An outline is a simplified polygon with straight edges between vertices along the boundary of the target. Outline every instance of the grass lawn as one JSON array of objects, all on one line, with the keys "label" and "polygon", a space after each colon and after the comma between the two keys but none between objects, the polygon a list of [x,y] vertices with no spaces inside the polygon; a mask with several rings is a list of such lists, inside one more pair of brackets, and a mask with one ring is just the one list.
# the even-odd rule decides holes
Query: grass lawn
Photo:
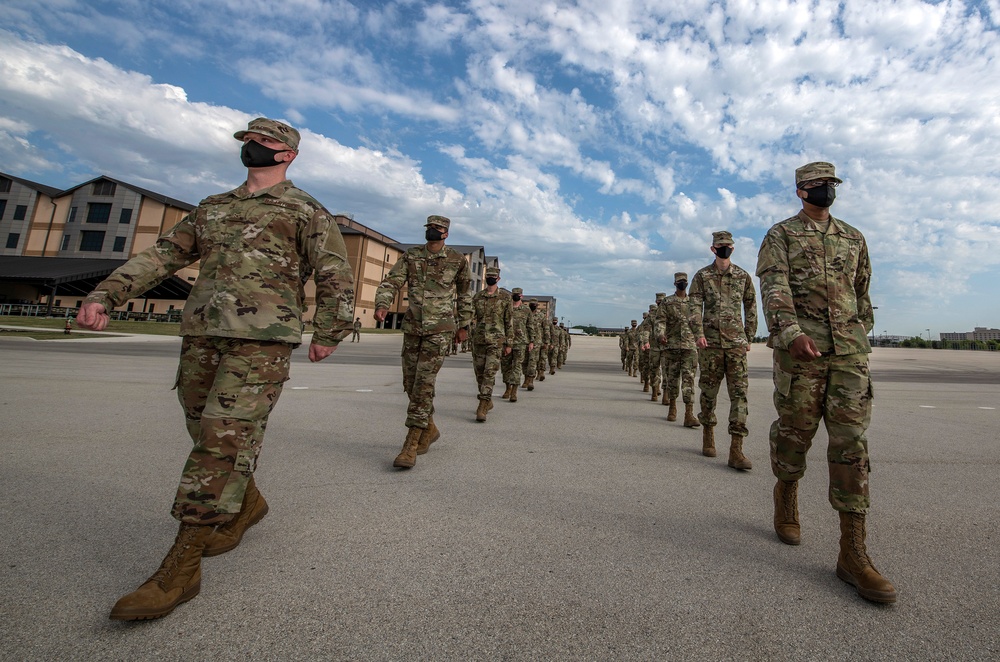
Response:
[{"label": "grass lawn", "polygon": [[[105,331],[110,332],[157,335],[178,336],[180,324],[163,322],[127,321],[111,321]],[[42,329],[59,329],[61,336],[65,325],[65,318],[50,318],[19,316],[0,316],[0,326],[7,325],[13,326],[36,327]],[[74,320],[73,327],[73,335],[80,331]]]},{"label": "grass lawn", "polygon": [[86,333],[75,331],[71,334],[67,335],[62,331],[54,331],[40,330],[36,331],[8,329],[0,328],[0,339],[5,338],[31,338],[37,340],[75,339],[86,338],[96,338],[101,336],[98,334]]}]

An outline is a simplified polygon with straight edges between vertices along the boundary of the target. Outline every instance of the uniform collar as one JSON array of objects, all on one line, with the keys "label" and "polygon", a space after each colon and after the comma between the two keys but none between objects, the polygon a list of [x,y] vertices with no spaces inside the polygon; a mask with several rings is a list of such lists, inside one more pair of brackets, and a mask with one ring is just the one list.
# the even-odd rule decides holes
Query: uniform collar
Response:
[{"label": "uniform collar", "polygon": [[240,199],[249,199],[247,198],[266,196],[277,198],[282,197],[288,190],[294,186],[291,180],[286,179],[270,187],[259,190],[253,193],[249,192],[248,186],[246,181],[236,189],[232,191],[232,195]]}]

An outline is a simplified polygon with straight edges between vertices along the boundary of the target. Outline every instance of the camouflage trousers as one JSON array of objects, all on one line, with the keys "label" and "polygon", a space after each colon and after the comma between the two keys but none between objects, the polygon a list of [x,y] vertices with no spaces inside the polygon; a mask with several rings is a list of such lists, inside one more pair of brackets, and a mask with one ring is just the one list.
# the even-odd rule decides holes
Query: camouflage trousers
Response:
[{"label": "camouflage trousers", "polygon": [[495,343],[484,343],[472,342],[473,365],[478,388],[478,399],[483,400],[490,400],[495,383],[495,375],[499,371],[501,364],[502,345]]},{"label": "camouflage trousers", "polygon": [[534,348],[525,352],[525,358],[522,367],[523,373],[525,377],[535,378],[540,351],[539,345],[535,345]]},{"label": "camouflage trousers", "polygon": [[501,364],[504,383],[509,385],[514,384],[520,385],[522,378],[522,367],[527,349],[527,344],[515,343],[512,347],[512,351],[501,358]]},{"label": "camouflage trousers", "polygon": [[185,336],[183,340],[176,383],[177,396],[184,412],[187,430],[193,442],[193,447],[185,464],[171,513],[179,521],[196,524],[219,524],[227,521],[240,512],[247,483],[255,470],[269,416],[281,393],[288,376],[292,346],[288,344],[216,337]]},{"label": "camouflage trousers", "polygon": [[651,343],[650,351],[648,349],[647,380],[652,385],[661,383],[661,367],[663,356],[663,351]]},{"label": "camouflage trousers", "polygon": [[870,423],[873,394],[867,354],[821,357],[809,362],[795,361],[787,351],[775,349],[773,375],[775,387],[774,402],[778,417],[770,429],[770,448],[772,471],[777,478],[789,481],[800,480],[806,471],[806,456],[822,418],[829,437],[827,452],[829,476],[829,499],[835,511],[865,513],[869,507],[869,475],[870,467],[866,431]]},{"label": "camouflage trousers", "polygon": [[620,349],[621,356],[620,360],[624,366],[626,360],[627,352],[626,348],[623,345]]},{"label": "camouflage trousers", "polygon": [[662,352],[664,360],[663,377],[663,389],[669,399],[676,400],[679,394],[682,394],[683,403],[694,403],[694,382],[698,367],[698,349],[667,349]]},{"label": "camouflage trousers", "polygon": [[557,347],[553,346],[547,351],[548,365],[550,372],[558,367],[558,353],[559,351]]},{"label": "camouflage trousers", "polygon": [[641,379],[646,380],[648,377],[649,350],[639,349],[637,356],[639,375]]},{"label": "camouflage trousers", "polygon": [[726,349],[714,348],[698,349],[698,356],[700,372],[699,382],[701,411],[698,417],[701,424],[706,427],[716,426],[717,420],[715,411],[719,389],[723,378],[725,378],[730,402],[728,433],[732,435],[747,436],[748,430],[746,423],[748,412],[747,391],[749,382],[746,351],[744,347]]},{"label": "camouflage trousers", "polygon": [[568,347],[564,346],[558,351],[557,367],[561,368],[565,364],[567,356]]},{"label": "camouflage trousers", "polygon": [[409,398],[406,422],[406,427],[427,428],[429,418],[433,413],[436,377],[449,351],[453,334],[449,332],[422,336],[413,334],[404,334],[401,354],[404,390]]},{"label": "camouflage trousers", "polygon": [[626,354],[626,370],[630,372],[636,369],[637,365],[637,350],[634,348],[628,348]]}]

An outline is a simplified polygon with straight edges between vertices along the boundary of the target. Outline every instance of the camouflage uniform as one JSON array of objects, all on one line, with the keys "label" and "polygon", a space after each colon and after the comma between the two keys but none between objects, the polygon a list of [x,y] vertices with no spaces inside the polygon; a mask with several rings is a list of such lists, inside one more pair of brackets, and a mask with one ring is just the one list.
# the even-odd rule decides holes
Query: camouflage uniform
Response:
[{"label": "camouflage uniform", "polygon": [[245,183],[233,191],[208,197],[151,247],[137,255],[97,286],[86,301],[101,303],[109,311],[155,286],[183,267],[201,259],[199,275],[185,304],[180,330],[183,340],[176,388],[194,446],[185,465],[172,511],[175,518],[193,524],[215,524],[228,521],[241,510],[243,495],[256,466],[268,417],[287,380],[291,350],[302,342],[303,282],[311,273],[317,285],[313,343],[333,347],[352,332],[353,277],[344,242],[334,218],[314,199],[287,180],[251,194]]},{"label": "camouflage uniform", "polygon": [[619,339],[620,354],[620,358],[622,365],[622,370],[626,370],[626,357],[627,353],[626,332],[624,331],[618,335]]},{"label": "camouflage uniform", "polygon": [[548,352],[549,373],[553,375],[558,366],[559,350],[561,339],[557,320],[554,317],[551,321],[551,343]]},{"label": "camouflage uniform", "polygon": [[[468,328],[472,317],[471,272],[464,255],[447,246],[432,254],[425,245],[409,248],[399,259],[378,288],[375,299],[376,310],[389,308],[396,294],[404,285],[408,288],[408,307],[402,322],[403,340],[402,353],[403,385],[409,399],[406,422],[408,428],[427,428],[428,420],[432,413],[436,377],[458,328]],[[443,217],[431,216],[428,221],[442,224],[451,222]]]},{"label": "camouflage uniform", "polygon": [[565,365],[569,349],[571,345],[571,337],[568,329],[562,324],[559,325],[561,336],[561,341],[557,368],[561,368]]},{"label": "camouflage uniform", "polygon": [[[698,351],[689,323],[689,296],[680,297],[676,293],[665,298],[658,307],[654,328],[656,337],[665,339],[663,346],[664,361],[663,378],[663,391],[668,400],[676,400],[680,393],[685,404],[694,403],[694,380],[698,367]],[[686,274],[679,272],[675,277],[675,281],[688,279]]]},{"label": "camouflage uniform", "polygon": [[[872,272],[864,234],[832,215],[826,230],[802,212],[773,226],[763,240],[758,256],[757,273],[761,280],[762,303],[769,332],[768,346],[774,348],[774,400],[778,418],[770,428],[772,473],[782,481],[797,481],[806,471],[806,456],[822,418],[828,432],[829,501],[838,512],[865,513],[869,507],[869,461],[866,431],[870,421],[873,392],[867,357],[871,350],[867,335],[875,325],[868,291]],[[809,362],[793,360],[788,350],[794,339],[804,334],[812,338],[822,356]]]},{"label": "camouflage uniform", "polygon": [[659,305],[666,296],[666,293],[656,293],[656,303],[650,307],[649,318],[649,362],[648,371],[649,379],[655,399],[659,394],[663,374],[662,365],[664,360],[663,347],[659,342],[656,330],[656,320]]},{"label": "camouflage uniform", "polygon": [[[520,385],[522,378],[522,369],[528,345],[534,341],[532,334],[534,329],[529,323],[531,312],[528,306],[522,302],[520,306],[512,305],[513,316],[512,321],[513,332],[511,344],[513,350],[504,356],[501,361],[504,382],[508,385]],[[522,295],[521,287],[512,289],[512,295]]]},{"label": "camouflage uniform", "polygon": [[636,376],[638,348],[639,346],[639,338],[637,330],[637,320],[631,320],[631,327],[626,329],[625,333],[626,339],[626,370],[630,376]]},{"label": "camouflage uniform", "polygon": [[548,354],[552,339],[553,332],[545,312],[537,309],[534,313],[538,321],[539,327],[539,337],[540,341],[538,355],[538,360],[535,371],[536,375],[540,381],[544,381]]},{"label": "camouflage uniform", "polygon": [[[472,340],[473,364],[478,387],[478,399],[483,400],[491,400],[496,373],[500,368],[503,350],[509,346],[513,333],[512,321],[513,315],[511,298],[504,290],[497,288],[496,292],[491,293],[484,289],[475,294],[472,300],[473,311],[471,336]],[[487,276],[493,275],[493,270],[488,269]]]},{"label": "camouflage uniform", "polygon": [[[697,272],[691,284],[689,295],[690,326],[695,338],[706,337],[708,348],[699,350],[700,376],[699,380],[701,412],[698,417],[703,426],[714,427],[717,421],[715,413],[718,391],[724,376],[730,400],[729,434],[744,437],[749,433],[746,424],[748,412],[747,397],[748,373],[746,352],[756,332],[757,324],[756,296],[752,279],[748,273],[733,263],[725,273],[718,271],[714,262]],[[729,232],[716,232],[716,236],[728,236],[728,242],[733,243]],[[715,239],[715,244],[726,240]]]},{"label": "camouflage uniform", "polygon": [[644,385],[644,390],[648,387],[649,379],[649,351],[646,345],[649,341],[651,326],[651,321],[649,318],[649,312],[642,312],[642,320],[637,327],[638,345],[637,354],[639,374],[640,378]]},{"label": "camouflage uniform", "polygon": [[543,341],[544,314],[536,310],[531,310],[532,305],[537,305],[537,299],[533,299],[528,303],[529,313],[526,323],[528,327],[529,335],[533,344],[532,349],[526,351],[525,359],[523,365],[523,373],[526,379],[526,386],[529,380],[533,380],[536,375],[537,364]]}]

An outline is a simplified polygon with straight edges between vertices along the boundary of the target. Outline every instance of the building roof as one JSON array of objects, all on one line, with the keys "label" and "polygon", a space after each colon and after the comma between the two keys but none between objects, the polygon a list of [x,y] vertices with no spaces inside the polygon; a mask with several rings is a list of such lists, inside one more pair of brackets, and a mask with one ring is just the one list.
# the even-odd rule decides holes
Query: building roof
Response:
[{"label": "building roof", "polygon": [[0,172],[0,176],[5,177],[13,181],[44,194],[52,198],[56,197],[60,194],[60,190],[57,188],[49,186],[18,177],[7,173]]},{"label": "building roof", "polygon": [[[0,283],[18,282],[47,288],[58,287],[59,293],[84,295],[89,293],[102,280],[127,261],[116,259],[9,256],[0,256]],[[145,298],[168,299],[186,299],[192,287],[181,278],[174,276],[144,294]]]},{"label": "building roof", "polygon": [[88,181],[60,192],[55,197],[61,197],[100,180],[107,180],[123,186],[153,200],[188,211],[193,209],[197,206],[150,190],[139,187],[124,181],[113,178],[106,175],[101,175]]}]

